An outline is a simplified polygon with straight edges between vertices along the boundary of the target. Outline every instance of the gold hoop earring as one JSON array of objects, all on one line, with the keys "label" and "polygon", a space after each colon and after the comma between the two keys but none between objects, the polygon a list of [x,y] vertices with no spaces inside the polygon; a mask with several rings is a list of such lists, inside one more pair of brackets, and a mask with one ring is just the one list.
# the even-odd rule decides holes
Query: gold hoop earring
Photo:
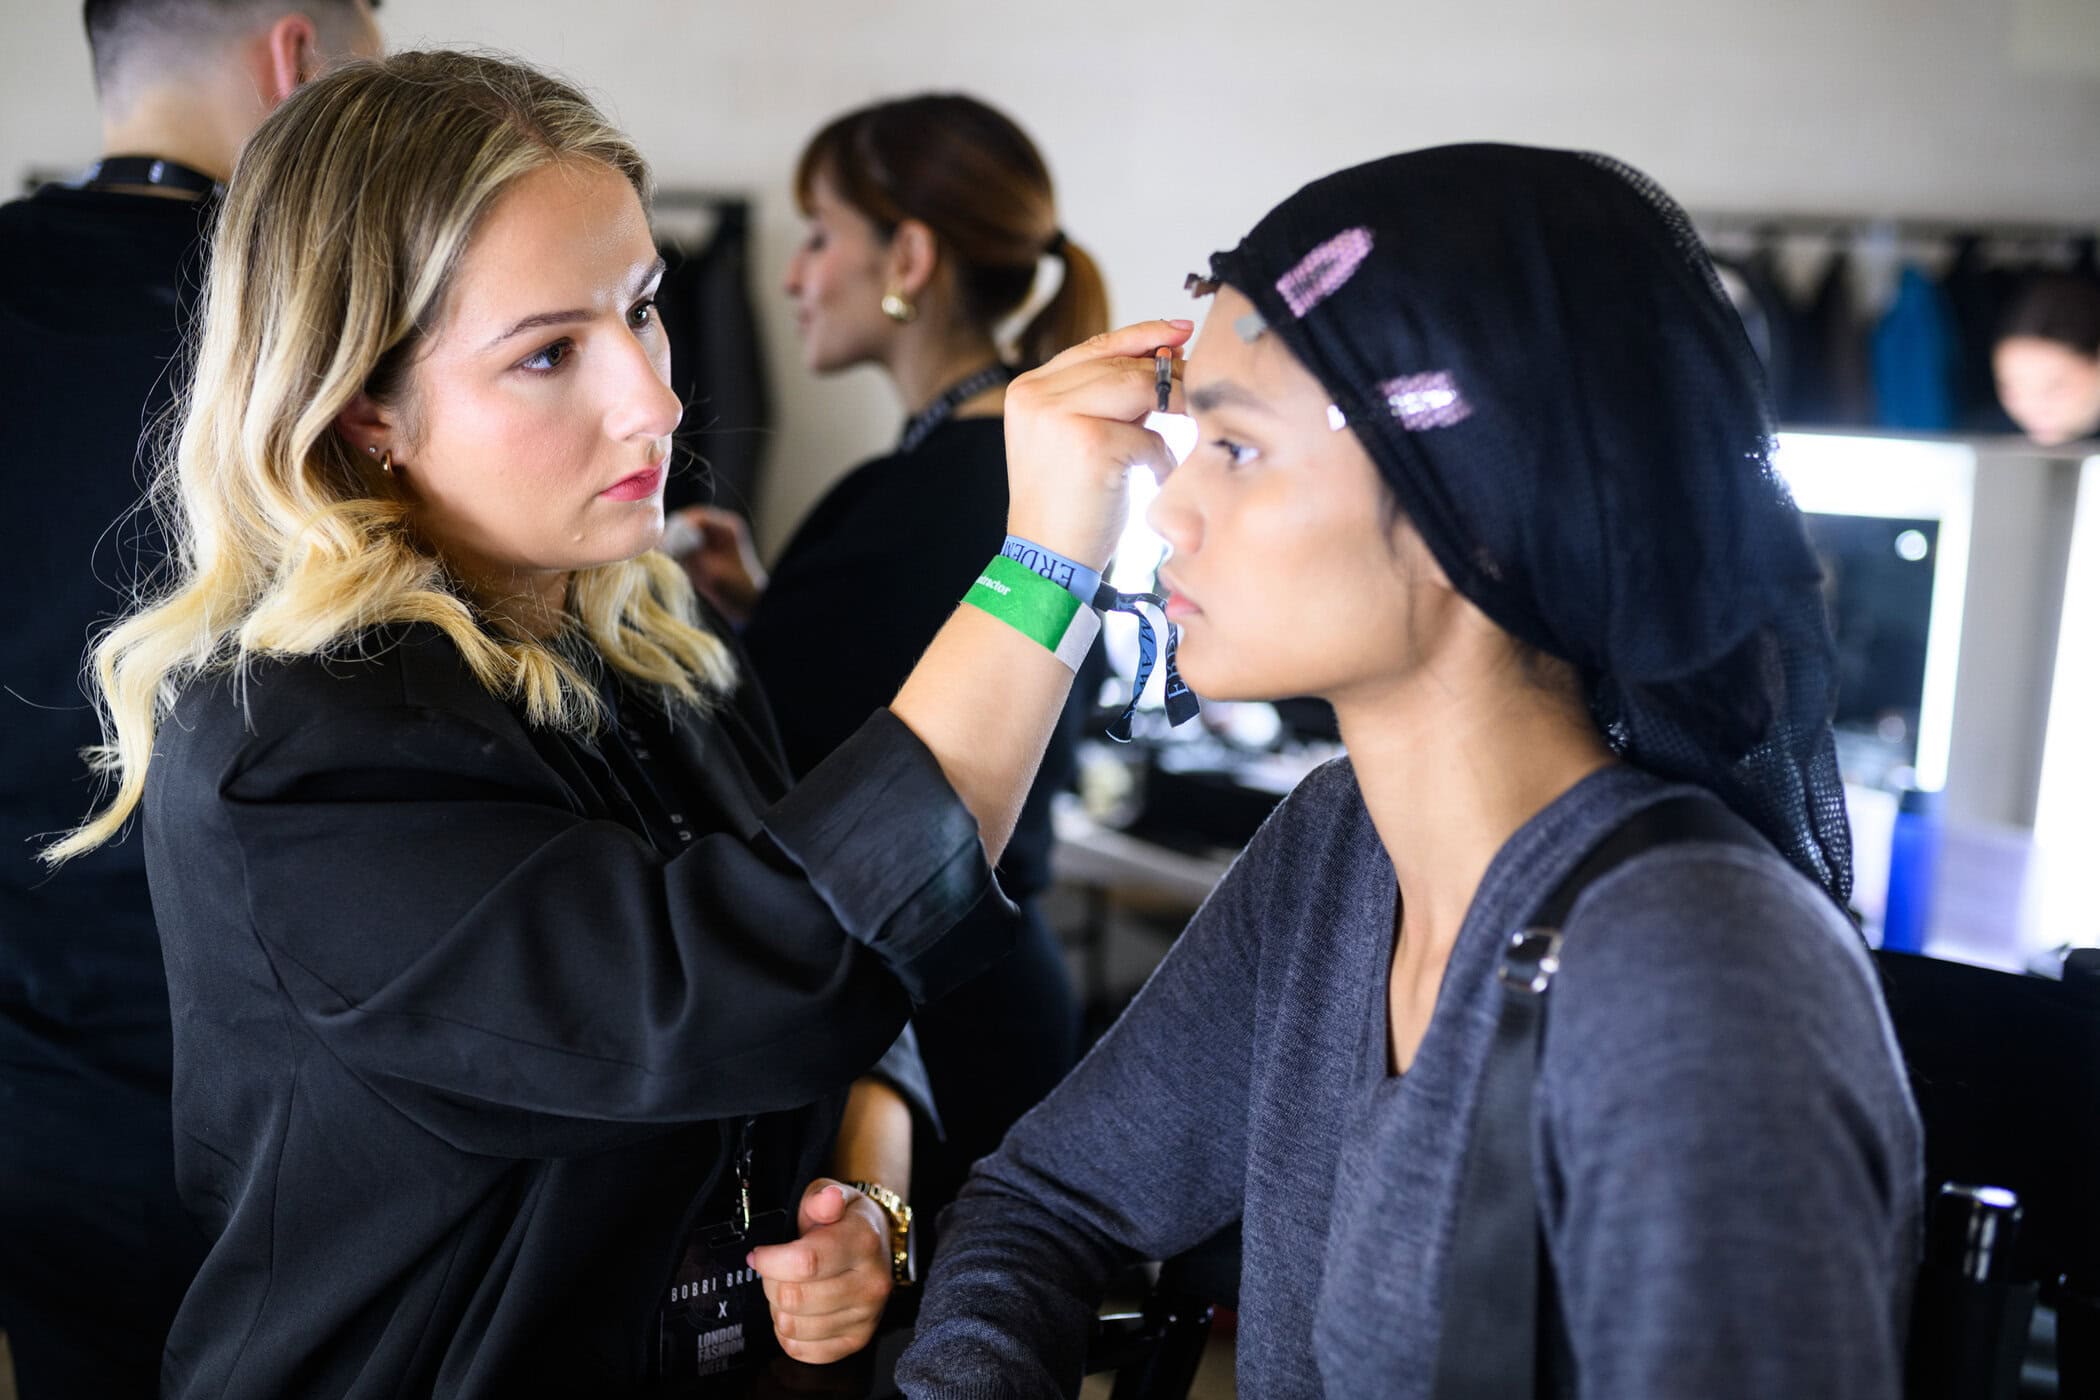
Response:
[{"label": "gold hoop earring", "polygon": [[[379,466],[383,474],[392,475],[394,471],[390,448],[382,456]],[[380,455],[380,449],[376,446],[367,446],[368,454]]]},{"label": "gold hoop earring", "polygon": [[917,310],[913,303],[900,292],[895,289],[885,292],[881,300],[880,307],[883,313],[895,322],[902,324],[909,324],[916,318]]}]

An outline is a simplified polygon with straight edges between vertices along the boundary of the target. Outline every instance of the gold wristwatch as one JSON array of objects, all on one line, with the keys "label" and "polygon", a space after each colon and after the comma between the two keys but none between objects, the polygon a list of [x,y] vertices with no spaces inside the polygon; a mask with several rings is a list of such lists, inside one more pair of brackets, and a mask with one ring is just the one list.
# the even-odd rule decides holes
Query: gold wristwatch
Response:
[{"label": "gold wristwatch", "polygon": [[869,1198],[883,1211],[889,1222],[892,1276],[895,1286],[907,1287],[917,1283],[916,1235],[911,1207],[896,1193],[876,1182],[853,1182],[854,1188]]}]

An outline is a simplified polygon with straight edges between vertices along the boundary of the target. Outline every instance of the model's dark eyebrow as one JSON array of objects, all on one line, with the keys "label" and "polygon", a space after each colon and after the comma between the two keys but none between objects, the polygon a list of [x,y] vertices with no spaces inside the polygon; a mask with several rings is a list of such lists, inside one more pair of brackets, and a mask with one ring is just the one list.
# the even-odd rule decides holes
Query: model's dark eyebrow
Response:
[{"label": "model's dark eyebrow", "polygon": [[1205,384],[1188,392],[1187,402],[1191,410],[1197,412],[1208,412],[1225,407],[1239,407],[1266,414],[1272,412],[1267,404],[1249,391],[1230,381],[1222,380]]},{"label": "model's dark eyebrow", "polygon": [[[538,313],[523,318],[489,341],[484,349],[493,349],[525,331],[563,324],[574,324],[589,320],[596,314],[592,309],[583,308]],[[660,255],[640,273],[632,285],[628,301],[640,295],[641,291],[664,272],[667,266],[666,262]]]}]

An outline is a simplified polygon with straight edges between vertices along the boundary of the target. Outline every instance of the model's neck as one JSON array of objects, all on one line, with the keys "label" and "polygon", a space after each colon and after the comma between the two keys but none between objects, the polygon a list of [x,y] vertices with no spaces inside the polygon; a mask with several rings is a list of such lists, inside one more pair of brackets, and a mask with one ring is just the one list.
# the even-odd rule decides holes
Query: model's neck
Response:
[{"label": "model's neck", "polygon": [[1394,866],[1400,890],[1403,934],[1437,967],[1447,955],[1491,861],[1517,831],[1575,784],[1615,761],[1586,713],[1566,693],[1529,682],[1518,659],[1471,685],[1425,670],[1382,691],[1334,698],[1339,726],[1371,818]]}]

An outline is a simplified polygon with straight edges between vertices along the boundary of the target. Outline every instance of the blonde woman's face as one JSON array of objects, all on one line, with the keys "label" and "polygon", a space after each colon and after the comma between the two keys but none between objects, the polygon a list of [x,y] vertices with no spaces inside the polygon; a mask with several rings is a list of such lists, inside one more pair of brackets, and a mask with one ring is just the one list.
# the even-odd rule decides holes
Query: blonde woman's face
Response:
[{"label": "blonde woman's face", "polygon": [[394,450],[401,483],[416,505],[418,524],[457,570],[481,585],[545,593],[567,573],[635,556],[657,545],[663,530],[662,488],[681,403],[669,386],[669,349],[652,303],[663,270],[639,199],[624,176],[597,162],[577,161],[542,168],[522,178],[493,205],[462,258],[444,321],[413,372],[413,441]]}]

